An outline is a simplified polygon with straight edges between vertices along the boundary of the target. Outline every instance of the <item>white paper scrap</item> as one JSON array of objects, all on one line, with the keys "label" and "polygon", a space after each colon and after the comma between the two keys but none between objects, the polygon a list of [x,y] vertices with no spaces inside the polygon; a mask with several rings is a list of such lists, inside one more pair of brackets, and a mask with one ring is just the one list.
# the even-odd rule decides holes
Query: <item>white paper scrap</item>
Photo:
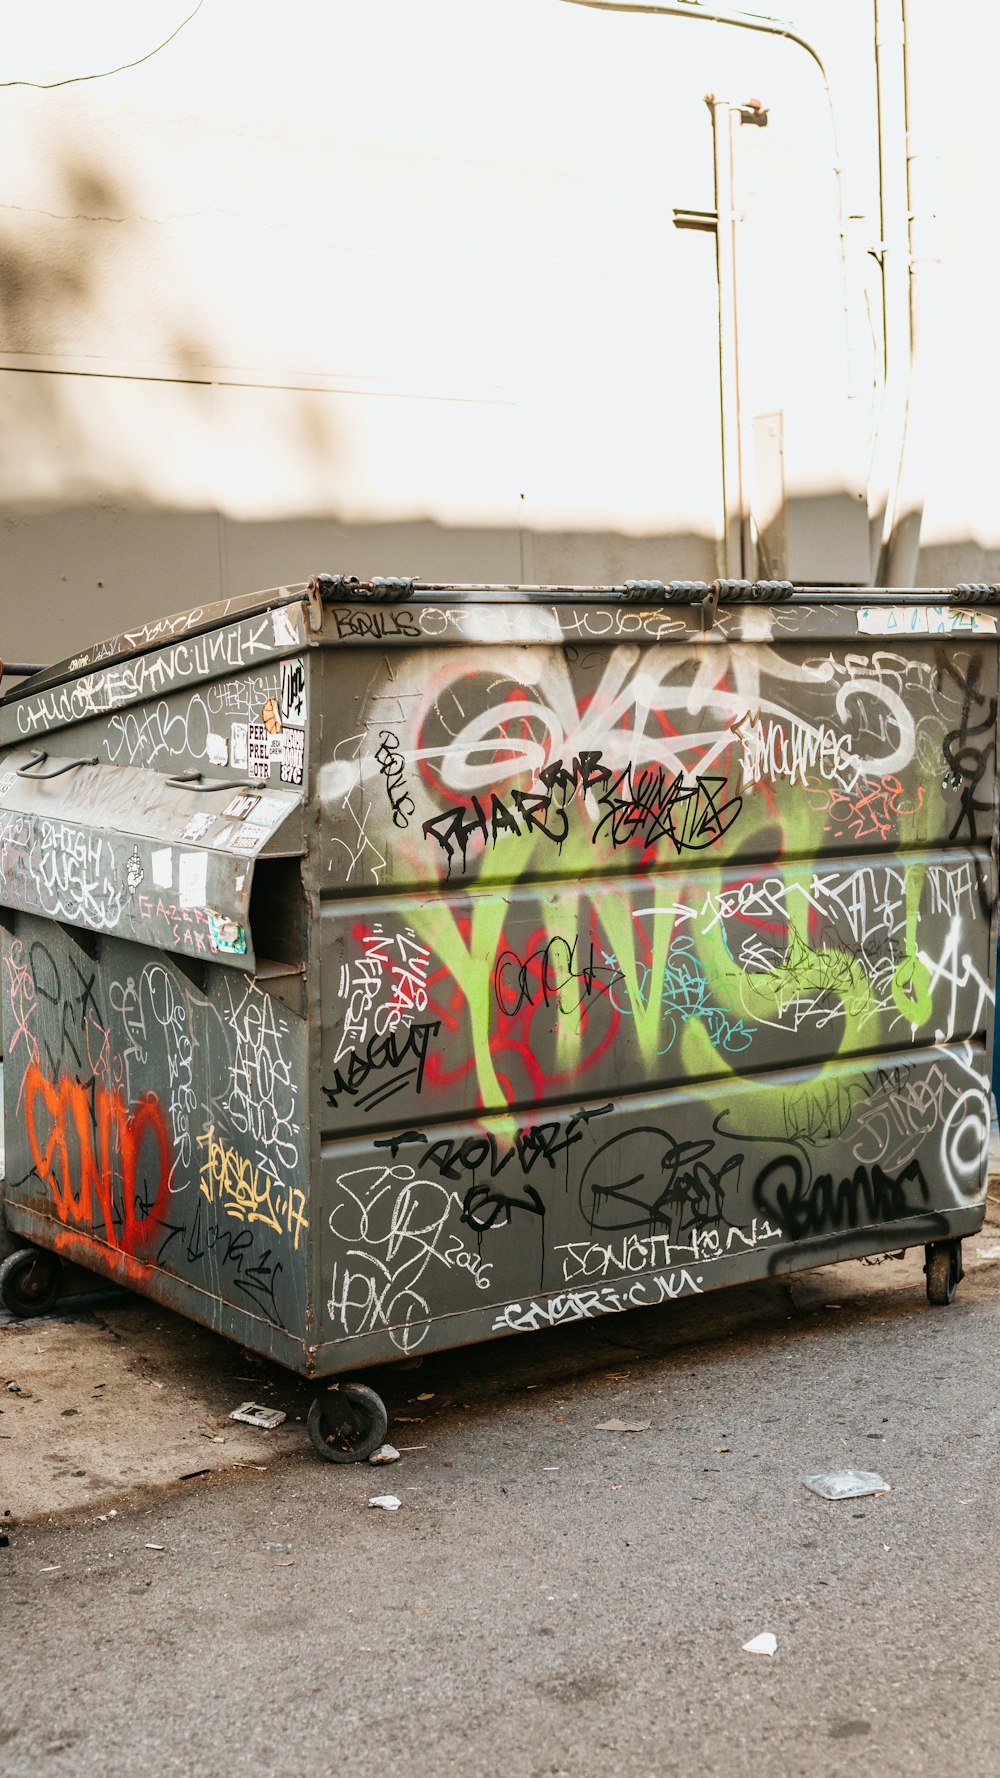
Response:
[{"label": "white paper scrap", "polygon": [[395,1512],[399,1510],[402,1503],[399,1497],[392,1495],[379,1495],[369,1499],[368,1504],[370,1508],[379,1508],[388,1512]]},{"label": "white paper scrap", "polygon": [[770,1657],[776,1653],[777,1647],[777,1638],[772,1632],[762,1632],[741,1646],[743,1651]]}]

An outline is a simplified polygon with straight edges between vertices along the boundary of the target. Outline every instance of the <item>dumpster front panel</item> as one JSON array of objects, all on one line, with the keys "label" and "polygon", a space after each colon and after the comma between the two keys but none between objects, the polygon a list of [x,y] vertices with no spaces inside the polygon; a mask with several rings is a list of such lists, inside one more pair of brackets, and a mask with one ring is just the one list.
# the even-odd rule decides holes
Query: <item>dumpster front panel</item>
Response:
[{"label": "dumpster front panel", "polygon": [[269,1350],[278,1334],[301,1345],[305,1325],[309,1206],[306,1023],[247,979],[215,967],[197,985],[175,960],[137,945],[83,933],[23,914],[4,937],[6,1204],[10,1225],[122,1284],[154,1293],[196,1319]]},{"label": "dumpster front panel", "polygon": [[408,1128],[322,1150],[326,1292],[320,1324],[328,1363],[345,1338],[353,1343],[349,1362],[373,1361],[390,1349],[408,1352],[676,1300],[745,1279],[970,1232],[981,1225],[987,1077],[982,1045],[909,1052],[904,1060],[835,1062],[818,1075],[803,1071],[652,1095],[623,1094],[515,1119],[492,1117],[455,1125]]},{"label": "dumpster front panel", "polygon": [[731,613],[718,634],[697,629],[690,613],[632,614],[664,626],[620,642],[565,637],[596,614],[573,607],[453,610],[446,637],[441,607],[331,617],[322,668],[321,887],[321,1364],[331,1366],[665,1300],[745,1277],[967,1233],[981,1222],[988,1137],[986,1047],[993,1029],[998,655],[993,614],[924,613],[912,629],[884,609],[802,604],[790,610]]}]

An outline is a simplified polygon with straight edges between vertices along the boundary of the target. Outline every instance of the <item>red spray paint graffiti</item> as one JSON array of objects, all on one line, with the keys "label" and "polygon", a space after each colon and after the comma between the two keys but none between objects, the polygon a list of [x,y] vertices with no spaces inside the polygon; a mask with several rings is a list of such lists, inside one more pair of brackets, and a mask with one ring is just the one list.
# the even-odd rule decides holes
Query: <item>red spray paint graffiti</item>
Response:
[{"label": "red spray paint graffiti", "polygon": [[[162,1222],[168,1199],[172,1156],[165,1118],[158,1099],[150,1092],[129,1112],[120,1092],[96,1084],[92,1092],[80,1081],[64,1075],[54,1084],[34,1062],[25,1073],[24,1110],[29,1147],[38,1177],[48,1185],[62,1229],[55,1240],[57,1250],[99,1262],[123,1282],[134,1283],[151,1267],[151,1259],[143,1257]],[[136,1187],[146,1184],[145,1200],[140,1214]]]}]

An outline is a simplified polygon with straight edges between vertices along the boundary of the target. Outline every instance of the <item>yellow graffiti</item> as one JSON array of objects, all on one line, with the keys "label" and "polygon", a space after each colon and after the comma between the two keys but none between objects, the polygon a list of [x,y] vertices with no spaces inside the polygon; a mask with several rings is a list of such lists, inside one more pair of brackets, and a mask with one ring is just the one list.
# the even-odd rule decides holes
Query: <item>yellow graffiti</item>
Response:
[{"label": "yellow graffiti", "polygon": [[210,1203],[232,1219],[248,1225],[261,1224],[272,1229],[275,1234],[292,1236],[294,1249],[298,1250],[300,1234],[310,1226],[304,1215],[305,1193],[297,1187],[285,1187],[255,1166],[248,1158],[216,1136],[213,1124],[195,1140],[205,1152],[199,1175],[199,1189]]}]

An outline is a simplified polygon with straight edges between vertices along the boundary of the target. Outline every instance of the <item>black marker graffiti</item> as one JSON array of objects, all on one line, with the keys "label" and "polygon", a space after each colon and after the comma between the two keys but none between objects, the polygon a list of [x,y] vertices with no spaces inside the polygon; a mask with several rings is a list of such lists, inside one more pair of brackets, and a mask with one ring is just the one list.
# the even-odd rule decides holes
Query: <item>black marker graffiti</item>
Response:
[{"label": "black marker graffiti", "polygon": [[[351,1051],[346,1058],[346,1072],[336,1067],[333,1085],[321,1088],[332,1109],[338,1109],[341,1098],[346,1097],[365,1112],[374,1110],[412,1081],[416,1092],[421,1090],[429,1042],[440,1030],[440,1020],[393,1029],[383,1036],[377,1035],[371,1038],[364,1049]],[[381,1076],[387,1072],[390,1077],[378,1080],[372,1090],[363,1094],[361,1090],[373,1074]],[[402,1065],[411,1054],[416,1059],[413,1066],[401,1072]]]},{"label": "black marker graffiti", "polygon": [[374,756],[377,765],[385,780],[394,825],[398,828],[406,828],[415,809],[413,800],[403,783],[405,766],[398,736],[391,731],[383,729],[380,733],[380,746]]},{"label": "black marker graffiti", "polygon": [[911,1160],[895,1177],[878,1166],[858,1166],[852,1175],[836,1182],[829,1172],[813,1180],[799,1156],[791,1154],[775,1159],[763,1168],[753,1185],[753,1205],[781,1223],[787,1240],[799,1240],[809,1236],[900,1219],[929,1203],[930,1189],[917,1160]]}]

